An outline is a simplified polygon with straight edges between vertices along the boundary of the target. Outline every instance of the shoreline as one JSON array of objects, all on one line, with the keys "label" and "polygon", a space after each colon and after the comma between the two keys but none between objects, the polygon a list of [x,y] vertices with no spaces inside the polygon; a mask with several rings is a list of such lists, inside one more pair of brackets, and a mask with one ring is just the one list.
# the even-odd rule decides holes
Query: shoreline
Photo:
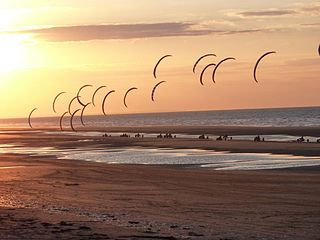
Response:
[{"label": "shoreline", "polygon": [[94,147],[107,148],[111,146],[114,147],[138,147],[161,148],[186,149],[195,149],[206,150],[223,151],[234,153],[259,153],[282,154],[288,155],[309,157],[316,156],[320,156],[320,143],[310,142],[305,142],[301,143],[297,142],[273,141],[256,142],[247,140],[240,140],[218,141],[214,139],[180,138],[166,138],[146,137],[142,138],[111,136],[113,137],[89,136],[62,134],[59,132],[54,132],[51,134],[47,134],[35,131],[16,131],[12,133],[4,131],[3,133],[0,133],[0,144],[12,144],[19,143],[26,146],[37,147],[53,147],[59,149],[64,149],[75,146],[82,147]]}]

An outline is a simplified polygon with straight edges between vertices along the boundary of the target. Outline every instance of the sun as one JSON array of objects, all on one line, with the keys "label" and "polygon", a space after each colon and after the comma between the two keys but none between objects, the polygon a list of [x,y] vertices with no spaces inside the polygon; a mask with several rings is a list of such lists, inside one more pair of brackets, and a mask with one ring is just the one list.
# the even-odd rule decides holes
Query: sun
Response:
[{"label": "sun", "polygon": [[24,46],[23,41],[25,40],[23,36],[19,35],[11,34],[13,35],[7,34],[0,34],[0,73],[17,70],[23,66],[23,62]]}]

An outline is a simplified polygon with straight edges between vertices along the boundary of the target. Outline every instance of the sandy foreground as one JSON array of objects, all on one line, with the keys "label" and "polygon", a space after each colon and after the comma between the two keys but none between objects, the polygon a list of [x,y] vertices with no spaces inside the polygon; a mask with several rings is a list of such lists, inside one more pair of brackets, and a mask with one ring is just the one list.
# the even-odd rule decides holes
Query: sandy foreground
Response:
[{"label": "sandy foreground", "polygon": [[[35,156],[0,153],[0,239],[225,239],[320,239],[320,174],[318,167],[263,171],[219,171],[179,166],[160,166],[118,165],[69,160],[59,160],[52,156]],[[167,140],[161,139],[125,139],[117,137],[109,138],[96,137],[90,142],[82,142],[86,137],[46,135],[27,133],[1,133],[0,144],[18,144],[22,146],[68,148],[75,147],[88,148],[114,146],[177,147],[189,147],[246,152],[281,152],[306,155],[320,155],[320,145],[315,143],[278,143],[272,142],[256,143],[244,141],[217,142],[217,141],[178,139]]]}]

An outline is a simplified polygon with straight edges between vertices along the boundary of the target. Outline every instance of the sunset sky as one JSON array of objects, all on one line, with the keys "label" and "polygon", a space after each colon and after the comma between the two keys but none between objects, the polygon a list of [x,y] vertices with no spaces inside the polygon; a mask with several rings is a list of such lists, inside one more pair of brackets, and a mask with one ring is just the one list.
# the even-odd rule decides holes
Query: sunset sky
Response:
[{"label": "sunset sky", "polygon": [[[251,108],[309,106],[320,106],[320,57],[317,52],[320,41],[320,1],[311,1],[273,0],[265,1],[249,0],[245,1],[233,0],[164,0],[160,1],[148,0],[82,0],[55,1],[37,0],[2,0],[0,6],[0,118],[25,117],[35,107],[39,108],[34,116],[57,116],[66,111],[69,102],[83,84],[92,84],[94,88],[85,88],[81,95],[84,102],[90,101],[93,90],[102,85],[108,86],[97,95],[98,106],[87,108],[87,114],[101,114],[101,103],[104,96],[110,90],[116,91],[108,100],[106,107],[108,113],[127,113]],[[206,73],[203,87],[199,82],[199,76],[203,67],[211,62],[216,63],[227,57],[235,57],[236,61],[225,62],[217,71],[216,84],[212,82],[210,69]],[[261,63],[258,70],[259,84],[255,83],[252,75],[255,62],[265,51],[274,51],[278,53],[267,56]],[[158,67],[158,78],[154,79],[152,74],[153,68],[160,57],[171,53],[173,57],[165,59]],[[209,57],[198,64],[196,75],[192,71],[192,66],[199,57],[207,53],[215,53],[217,57]],[[62,91],[67,91],[57,101],[57,115],[52,110],[52,102],[56,94]],[[158,82],[163,80],[167,81],[157,89],[154,103],[150,97],[152,88]],[[125,108],[122,100],[125,93],[131,87],[139,88],[128,96],[127,101],[129,108]],[[74,103],[73,110],[81,107]]]}]

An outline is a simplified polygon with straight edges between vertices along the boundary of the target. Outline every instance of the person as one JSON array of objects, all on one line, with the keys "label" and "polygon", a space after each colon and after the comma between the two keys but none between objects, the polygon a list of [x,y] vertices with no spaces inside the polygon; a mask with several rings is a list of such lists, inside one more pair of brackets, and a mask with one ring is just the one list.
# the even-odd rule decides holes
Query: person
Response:
[{"label": "person", "polygon": [[139,133],[135,135],[135,138],[140,138],[140,134]]},{"label": "person", "polygon": [[216,138],[217,141],[222,141],[222,136],[218,136],[220,137]]},{"label": "person", "polygon": [[203,134],[199,136],[199,139],[205,139],[205,135]]}]

